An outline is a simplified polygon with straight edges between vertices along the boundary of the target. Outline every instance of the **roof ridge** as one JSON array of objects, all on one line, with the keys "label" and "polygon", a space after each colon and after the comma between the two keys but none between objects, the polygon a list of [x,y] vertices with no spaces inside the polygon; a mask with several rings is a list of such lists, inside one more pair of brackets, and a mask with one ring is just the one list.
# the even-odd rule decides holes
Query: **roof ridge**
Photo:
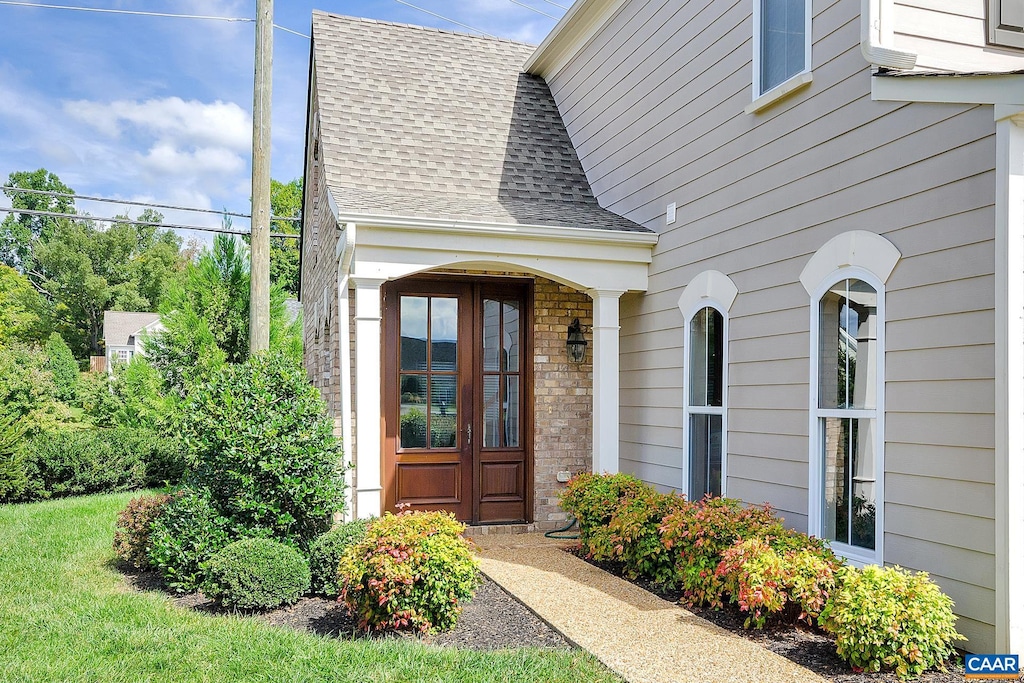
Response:
[{"label": "roof ridge", "polygon": [[312,15],[321,15],[336,19],[342,19],[380,25],[429,31],[482,40],[488,42],[503,42],[530,48],[537,48],[534,44],[498,36],[493,37],[448,29],[363,17],[334,13],[314,8]]}]

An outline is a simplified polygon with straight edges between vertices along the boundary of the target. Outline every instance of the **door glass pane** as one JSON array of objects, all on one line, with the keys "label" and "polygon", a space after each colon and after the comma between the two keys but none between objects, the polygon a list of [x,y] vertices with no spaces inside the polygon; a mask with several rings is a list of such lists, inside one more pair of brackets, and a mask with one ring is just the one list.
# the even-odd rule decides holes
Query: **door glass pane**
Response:
[{"label": "door glass pane", "polygon": [[483,341],[484,353],[483,366],[485,371],[497,371],[501,369],[500,357],[502,352],[501,327],[501,307],[500,302],[485,298],[483,308]]},{"label": "door glass pane", "polygon": [[432,375],[430,385],[430,443],[432,448],[452,448],[456,446],[457,438],[458,413],[457,408],[457,379],[455,375]]},{"label": "door glass pane", "polygon": [[490,447],[495,448],[501,446],[500,435],[501,429],[501,403],[499,399],[500,381],[500,375],[488,375],[483,378],[483,394],[482,398],[483,418],[483,447]]},{"label": "door glass pane", "polygon": [[458,301],[453,298],[431,297],[430,316],[431,359],[430,366],[432,371],[455,371],[457,359]]},{"label": "door glass pane", "polygon": [[505,445],[509,447],[519,447],[519,397],[520,393],[519,384],[519,377],[510,375],[506,377],[506,400],[504,410],[504,435]]},{"label": "door glass pane", "polygon": [[402,296],[400,300],[401,332],[400,366],[402,370],[425,370],[427,366],[426,344],[427,336],[427,310],[428,298],[422,297]]},{"label": "door glass pane", "polygon": [[400,378],[400,394],[399,411],[400,415],[399,438],[399,444],[401,448],[425,448],[427,443],[427,422],[426,413],[427,379],[426,375],[411,375],[403,374]]},{"label": "door glass pane", "polygon": [[690,388],[690,406],[722,406],[723,390],[723,364],[724,342],[723,317],[715,308],[707,307],[698,312],[690,322]]},{"label": "door glass pane", "polygon": [[823,537],[867,549],[874,549],[876,532],[875,523],[876,510],[874,462],[875,424],[874,419],[838,418],[821,418],[821,427],[824,455],[824,514]]},{"label": "door glass pane", "polygon": [[691,500],[699,500],[706,494],[721,496],[722,460],[721,446],[722,440],[722,415],[691,414],[689,428],[690,477],[689,488],[689,496]]},{"label": "door glass pane", "polygon": [[877,294],[871,285],[857,279],[847,279],[839,282],[824,295],[819,304],[819,408],[844,408],[873,409],[876,404],[876,372],[878,351],[877,330]]},{"label": "door glass pane", "polygon": [[505,369],[510,372],[518,372],[519,366],[520,319],[518,302],[506,301],[503,305],[503,340],[506,362]]}]

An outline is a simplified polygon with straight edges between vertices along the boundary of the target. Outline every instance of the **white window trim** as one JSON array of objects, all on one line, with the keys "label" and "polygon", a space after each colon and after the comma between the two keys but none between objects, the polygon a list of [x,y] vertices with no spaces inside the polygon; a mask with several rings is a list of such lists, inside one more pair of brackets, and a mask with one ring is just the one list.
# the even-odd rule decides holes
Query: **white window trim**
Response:
[{"label": "white window trim", "polygon": [[706,307],[712,307],[723,316],[723,406],[709,408],[722,416],[722,496],[726,496],[728,476],[728,427],[729,317],[729,312],[738,294],[738,288],[728,276],[718,270],[706,270],[694,276],[681,293],[677,304],[684,321],[683,337],[684,341],[683,384],[683,449],[681,491],[689,493],[689,464],[690,460],[689,445],[689,364],[688,360],[689,346],[690,322],[699,311]]},{"label": "white window trim", "polygon": [[[875,547],[874,551],[830,540],[833,551],[857,565],[882,564],[884,556],[885,460],[884,454],[885,412],[885,283],[872,272],[859,266],[847,266],[831,272],[812,293],[810,316],[809,447],[808,534],[823,537],[823,464],[821,454],[821,441],[820,418],[825,417],[840,417],[876,419],[874,452],[875,456],[876,512]],[[834,284],[846,279],[859,279],[874,287],[877,295],[877,339],[879,351],[876,379],[876,407],[872,409],[819,409],[819,321],[820,301]]]},{"label": "white window trim", "polygon": [[[729,319],[728,308],[716,299],[708,297],[692,302],[684,314],[683,419],[682,492],[689,498],[690,490],[690,464],[691,460],[689,424],[691,415],[720,415],[722,419],[721,424],[721,456],[722,462],[721,485],[721,497],[727,496],[728,466],[728,438],[729,346]],[[689,344],[692,319],[705,308],[712,308],[722,316],[723,351],[722,390],[722,406],[690,406],[690,351]]]},{"label": "white window trim", "polygon": [[805,42],[804,69],[776,86],[766,91],[762,89],[761,78],[761,0],[753,0],[753,46],[752,103],[745,108],[746,113],[754,113],[803,86],[810,83],[812,67],[811,63],[812,51],[811,29],[812,25],[812,5],[811,0],[805,0]]}]

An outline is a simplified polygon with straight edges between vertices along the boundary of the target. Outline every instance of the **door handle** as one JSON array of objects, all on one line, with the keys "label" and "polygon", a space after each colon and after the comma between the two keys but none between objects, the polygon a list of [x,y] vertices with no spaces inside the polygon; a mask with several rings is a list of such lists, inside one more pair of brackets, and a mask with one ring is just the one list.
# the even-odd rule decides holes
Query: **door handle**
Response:
[{"label": "door handle", "polygon": [[466,424],[467,445],[472,445],[472,429],[471,424]]}]

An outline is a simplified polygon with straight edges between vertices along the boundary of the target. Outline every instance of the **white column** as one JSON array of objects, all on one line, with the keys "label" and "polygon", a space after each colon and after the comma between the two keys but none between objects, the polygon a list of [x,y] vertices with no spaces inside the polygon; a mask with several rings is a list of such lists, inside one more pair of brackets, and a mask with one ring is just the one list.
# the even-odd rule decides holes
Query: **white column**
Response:
[{"label": "white column", "polygon": [[381,404],[381,289],[384,279],[351,277],[355,290],[356,395],[354,403],[356,414],[355,471],[356,490],[355,501],[355,517],[362,518],[380,515],[382,503]]},{"label": "white column", "polygon": [[593,472],[618,473],[619,465],[619,298],[624,292],[616,290],[591,289],[587,292],[593,300],[593,352],[592,356],[593,374]]},{"label": "white column", "polygon": [[1024,113],[997,106],[996,111],[996,380],[996,463],[995,469],[996,583],[996,652],[1024,655]]}]

